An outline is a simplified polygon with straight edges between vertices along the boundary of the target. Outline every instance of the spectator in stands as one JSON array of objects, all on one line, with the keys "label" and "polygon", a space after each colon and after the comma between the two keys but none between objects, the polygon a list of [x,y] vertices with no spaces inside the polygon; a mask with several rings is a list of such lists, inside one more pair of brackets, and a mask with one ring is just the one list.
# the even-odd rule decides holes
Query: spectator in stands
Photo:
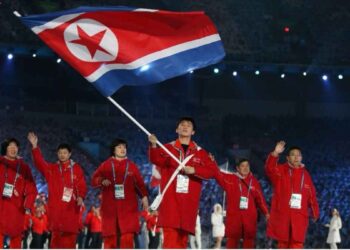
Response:
[{"label": "spectator in stands", "polygon": [[272,184],[274,191],[271,204],[271,217],[268,223],[267,235],[272,238],[278,240],[278,248],[303,248],[308,225],[308,217],[309,207],[311,210],[313,218],[315,222],[319,216],[319,209],[316,197],[316,191],[310,175],[302,162],[302,158],[301,149],[297,147],[290,147],[287,153],[287,162],[283,164],[278,164],[278,157],[285,149],[286,142],[281,141],[276,144],[274,151],[270,153],[266,161],[265,170]]},{"label": "spectator in stands", "polygon": [[213,212],[211,216],[212,230],[213,238],[215,239],[215,243],[214,248],[216,249],[220,249],[222,240],[225,235],[225,226],[223,220],[223,214],[222,207],[219,203],[215,204],[213,208]]},{"label": "spectator in stands", "polygon": [[110,147],[110,157],[99,166],[93,175],[92,180],[92,186],[100,188],[102,195],[101,207],[102,223],[102,234],[104,242],[104,248],[134,248],[134,234],[139,232],[140,229],[138,211],[138,194],[142,199],[143,210],[148,210],[148,193],[142,177],[135,163],[127,158],[127,141],[118,138],[113,141]]},{"label": "spectator in stands", "polygon": [[60,144],[57,149],[58,163],[49,163],[45,161],[38,146],[38,138],[35,133],[31,132],[28,135],[28,139],[32,146],[32,153],[34,164],[46,179],[48,186],[49,199],[48,204],[48,213],[49,229],[51,232],[51,248],[75,248],[78,233],[80,226],[80,208],[83,204],[83,200],[86,194],[87,189],[83,171],[80,165],[71,160],[71,147],[67,144]]},{"label": "spectator in stands", "polygon": [[337,209],[335,208],[333,209],[332,210],[332,217],[330,221],[330,223],[325,225],[325,226],[330,228],[329,229],[327,240],[327,243],[330,244],[330,248],[333,249],[337,249],[337,243],[341,243],[340,230],[342,227],[342,223],[340,215]]},{"label": "spectator in stands", "polygon": [[0,169],[0,185],[2,194],[0,200],[0,248],[3,248],[4,238],[6,236],[10,238],[10,248],[21,248],[22,236],[23,229],[25,222],[25,213],[29,214],[32,208],[37,194],[37,190],[29,167],[18,154],[20,146],[19,142],[14,137],[6,140],[1,144]]},{"label": "spectator in stands", "polygon": [[[196,128],[194,120],[190,117],[183,117],[179,119],[176,128],[176,132],[178,136],[177,140],[165,145],[170,152],[181,161],[192,155],[193,157],[188,161],[184,171],[178,174],[176,181],[172,182],[159,207],[159,226],[163,228],[164,240],[163,248],[187,248],[188,238],[188,234],[195,234],[195,229],[197,212],[199,208],[199,202],[202,185],[202,178],[207,178],[214,177],[217,170],[216,163],[210,159],[208,153],[200,147],[191,138],[195,134]],[[156,146],[157,139],[155,135],[152,135],[148,138],[151,145],[149,153],[151,162],[156,165],[161,169],[161,189],[163,189],[177,168],[179,164],[175,161],[162,149]]]}]

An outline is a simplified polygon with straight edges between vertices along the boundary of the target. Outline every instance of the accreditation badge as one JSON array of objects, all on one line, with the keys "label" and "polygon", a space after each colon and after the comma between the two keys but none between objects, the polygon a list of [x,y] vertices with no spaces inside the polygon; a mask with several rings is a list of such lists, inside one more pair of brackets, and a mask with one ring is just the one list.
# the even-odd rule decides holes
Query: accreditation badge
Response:
[{"label": "accreditation badge", "polygon": [[176,191],[178,193],[188,193],[189,187],[189,177],[185,175],[178,174],[177,176]]},{"label": "accreditation badge", "polygon": [[3,196],[6,197],[11,198],[13,194],[14,189],[14,185],[7,183],[5,183],[4,186],[3,192]]},{"label": "accreditation badge", "polygon": [[122,184],[115,184],[114,187],[114,194],[116,199],[124,199],[125,197],[124,189],[124,185]]},{"label": "accreditation badge", "polygon": [[290,201],[290,207],[294,209],[301,209],[301,207],[302,195],[300,194],[292,193]]},{"label": "accreditation badge", "polygon": [[248,198],[243,196],[241,196],[240,199],[240,203],[239,205],[240,209],[248,209]]},{"label": "accreditation badge", "polygon": [[62,201],[66,202],[70,202],[73,194],[73,189],[71,188],[64,187],[62,199]]}]

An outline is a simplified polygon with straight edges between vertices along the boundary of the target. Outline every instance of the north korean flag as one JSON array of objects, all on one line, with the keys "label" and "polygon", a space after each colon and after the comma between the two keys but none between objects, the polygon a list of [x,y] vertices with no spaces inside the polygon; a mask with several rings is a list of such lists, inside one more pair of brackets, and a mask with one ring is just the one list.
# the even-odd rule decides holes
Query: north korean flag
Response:
[{"label": "north korean flag", "polygon": [[105,97],[110,96],[121,87],[125,85],[141,85],[155,83],[219,62],[225,55],[220,37],[212,21],[202,12],[172,12],[168,11],[122,7],[79,7],[79,8],[59,12],[21,17],[22,21],[50,47],[61,57],[97,88]]}]

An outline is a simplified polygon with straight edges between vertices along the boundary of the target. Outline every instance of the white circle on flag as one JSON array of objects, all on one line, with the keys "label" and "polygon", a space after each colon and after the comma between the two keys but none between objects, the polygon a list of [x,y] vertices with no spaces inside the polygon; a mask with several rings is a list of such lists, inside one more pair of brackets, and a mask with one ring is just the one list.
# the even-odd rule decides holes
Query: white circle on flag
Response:
[{"label": "white circle on flag", "polygon": [[[84,18],[86,19],[81,19],[71,24],[65,29],[64,34],[64,39],[67,47],[72,54],[79,59],[86,62],[99,62],[114,61],[117,56],[119,47],[117,38],[115,35],[108,27],[97,21],[92,19],[88,19]],[[82,30],[81,33],[85,33],[85,37],[92,37],[100,32],[104,35],[96,46],[92,55],[88,47],[84,45],[84,37],[79,36],[79,29]],[[79,40],[82,44],[74,42]]]}]

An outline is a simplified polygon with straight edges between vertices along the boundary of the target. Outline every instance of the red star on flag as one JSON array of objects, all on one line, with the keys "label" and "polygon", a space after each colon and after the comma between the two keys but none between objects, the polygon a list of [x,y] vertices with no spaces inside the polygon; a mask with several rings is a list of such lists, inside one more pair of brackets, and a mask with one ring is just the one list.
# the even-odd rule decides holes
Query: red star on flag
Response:
[{"label": "red star on flag", "polygon": [[97,50],[101,51],[105,53],[110,54],[109,52],[102,47],[100,45],[101,41],[103,38],[107,30],[103,30],[91,36],[88,34],[78,25],[77,28],[78,30],[78,34],[80,38],[69,42],[77,44],[87,47],[92,59],[94,57]]}]

